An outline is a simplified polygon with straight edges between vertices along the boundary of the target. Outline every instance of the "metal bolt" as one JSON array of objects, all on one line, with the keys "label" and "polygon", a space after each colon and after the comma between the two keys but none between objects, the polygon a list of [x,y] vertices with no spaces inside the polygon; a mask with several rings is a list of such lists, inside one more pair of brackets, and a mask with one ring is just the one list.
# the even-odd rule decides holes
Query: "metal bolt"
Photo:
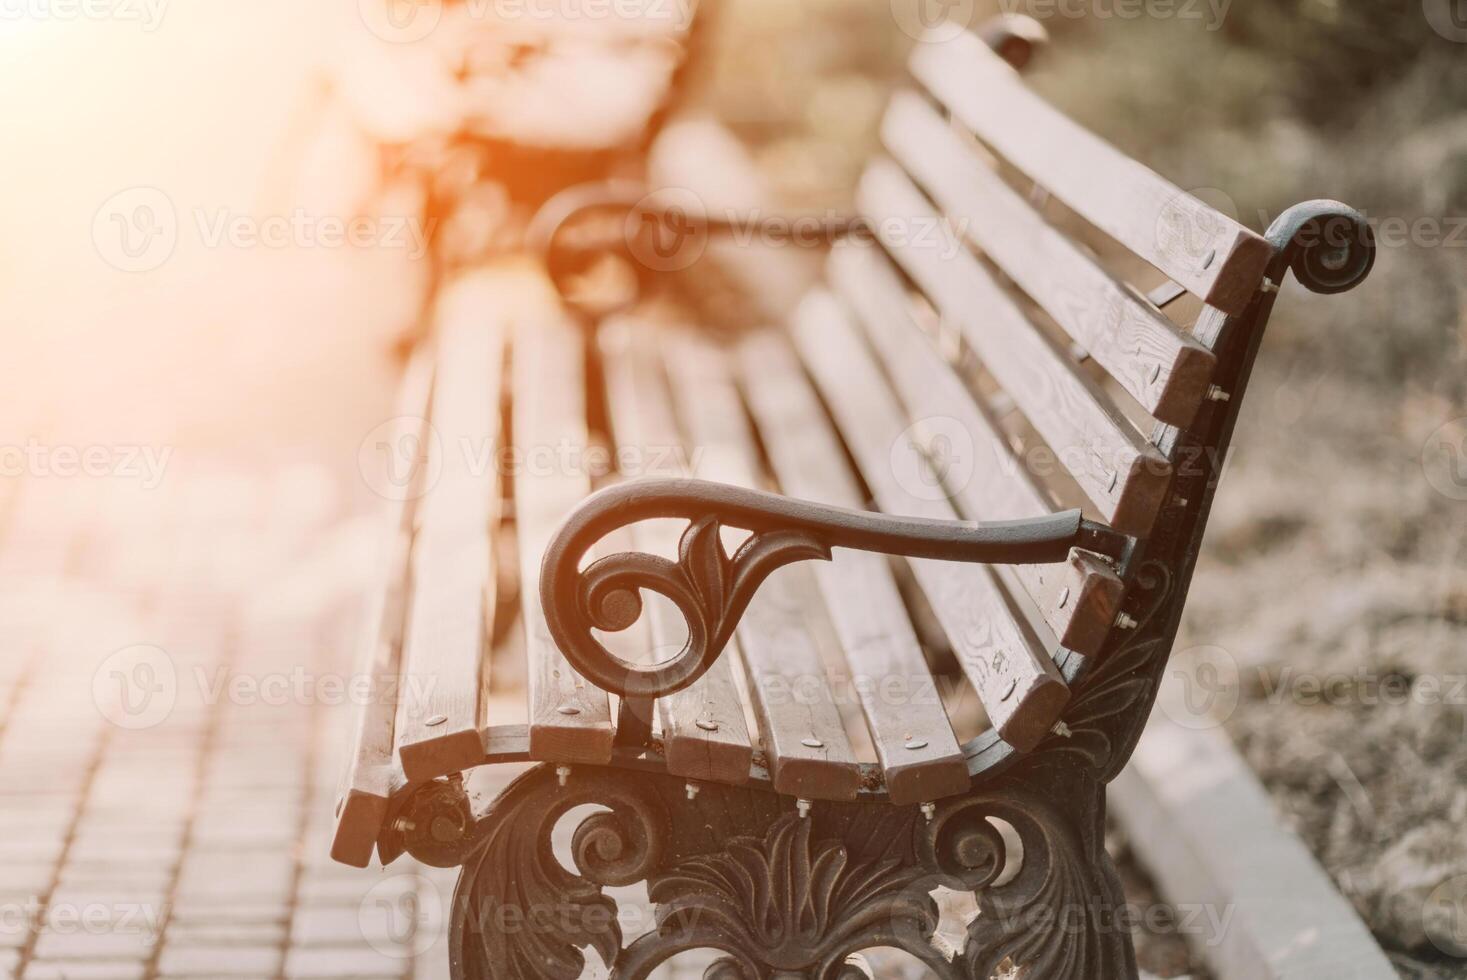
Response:
[{"label": "metal bolt", "polygon": [[436,727],[444,724],[447,720],[447,716],[442,714],[435,714],[427,719],[424,723],[426,727]]},{"label": "metal bolt", "polygon": [[555,770],[558,782],[561,787],[565,787],[571,774],[571,767],[567,765],[559,765]]},{"label": "metal bolt", "polygon": [[929,744],[927,740],[919,738],[913,738],[909,736],[905,746],[906,749],[914,751],[926,748]]},{"label": "metal bolt", "polygon": [[696,721],[696,727],[704,731],[711,732],[717,732],[719,729],[719,724],[714,720],[707,718],[701,718]]},{"label": "metal bolt", "polygon": [[416,825],[413,821],[403,817],[398,817],[393,824],[393,829],[399,833],[406,834],[411,832],[416,829]]},{"label": "metal bolt", "polygon": [[1060,721],[1055,724],[1052,729],[1052,733],[1057,736],[1064,738],[1069,738],[1073,736],[1073,732],[1064,722]]},{"label": "metal bolt", "polygon": [[825,747],[825,743],[817,737],[811,735],[802,740],[802,745],[809,748],[816,749],[820,749]]},{"label": "metal bolt", "polygon": [[1280,288],[1280,284],[1266,277],[1260,287],[1260,291],[1265,294],[1271,294],[1279,292]]},{"label": "metal bolt", "polygon": [[700,787],[696,784],[690,781],[685,784],[686,795],[689,801],[694,800],[699,793]]},{"label": "metal bolt", "polygon": [[934,802],[922,803],[920,808],[923,815],[927,822],[932,822],[935,817],[936,806]]},{"label": "metal bolt", "polygon": [[1232,395],[1216,385],[1210,385],[1207,395],[1209,400],[1217,402],[1229,402]]},{"label": "metal bolt", "polygon": [[557,709],[558,713],[565,716],[575,716],[580,714],[582,710],[578,707],[573,705],[563,705]]},{"label": "metal bolt", "polygon": [[812,808],[812,801],[804,799],[797,799],[796,804],[798,813],[801,819],[808,819]]},{"label": "metal bolt", "polygon": [[1120,629],[1127,630],[1135,629],[1139,625],[1137,621],[1127,613],[1123,611],[1118,614],[1115,620],[1115,626]]},{"label": "metal bolt", "polygon": [[1189,502],[1188,498],[1180,496],[1176,496],[1173,500],[1174,507],[1183,508],[1187,507]]}]

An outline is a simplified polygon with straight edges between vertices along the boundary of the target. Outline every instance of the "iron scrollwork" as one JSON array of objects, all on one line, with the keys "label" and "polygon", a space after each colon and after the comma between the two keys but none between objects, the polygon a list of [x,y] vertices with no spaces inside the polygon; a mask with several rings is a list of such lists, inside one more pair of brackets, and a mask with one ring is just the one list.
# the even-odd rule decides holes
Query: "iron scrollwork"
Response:
[{"label": "iron scrollwork", "polygon": [[[1078,510],[1028,521],[981,523],[898,517],[815,504],[770,493],[696,480],[657,480],[625,484],[595,493],[570,517],[545,553],[539,585],[549,630],[566,658],[584,677],[607,691],[630,697],[661,697],[691,685],[714,663],[730,639],[742,613],[763,581],[777,568],[802,560],[829,560],[834,546],[918,558],[1004,564],[1054,563],[1065,560],[1073,546],[1116,554],[1128,540],[1108,529],[1083,520]],[[593,636],[593,629],[615,632],[631,627],[643,611],[640,589],[650,589],[672,600],[686,620],[689,636],[684,648],[667,662],[649,667],[632,664],[612,654]],[[691,522],[681,539],[677,561],[646,554],[627,553],[608,556],[581,570],[582,559],[599,540],[615,529],[652,518],[681,518]],[[725,526],[753,532],[731,557],[725,553],[719,536]]]},{"label": "iron scrollwork", "polygon": [[[474,828],[474,846],[455,896],[450,950],[455,977],[464,980],[579,977],[593,948],[613,980],[644,980],[658,967],[691,950],[722,954],[704,975],[719,980],[850,980],[870,976],[857,954],[879,948],[903,949],[944,980],[988,978],[1006,961],[1046,980],[1087,980],[1135,977],[1135,968],[1119,915],[1124,899],[1103,848],[1100,820],[1075,816],[1076,793],[1099,805],[1095,783],[1017,779],[942,802],[928,820],[916,807],[895,807],[886,802],[820,803],[806,816],[772,792],[710,785],[693,800],[684,800],[682,781],[658,774],[633,781],[611,769],[579,768],[563,788],[549,766],[533,770],[514,784]],[[655,927],[626,944],[616,905],[603,888],[645,881],[656,908]],[[609,808],[585,818],[573,835],[574,872],[559,864],[550,845],[556,824],[571,808],[590,803]],[[939,886],[974,893],[981,913],[968,924],[945,923],[933,893]],[[1015,831],[1021,847],[1009,848],[999,821]]]}]

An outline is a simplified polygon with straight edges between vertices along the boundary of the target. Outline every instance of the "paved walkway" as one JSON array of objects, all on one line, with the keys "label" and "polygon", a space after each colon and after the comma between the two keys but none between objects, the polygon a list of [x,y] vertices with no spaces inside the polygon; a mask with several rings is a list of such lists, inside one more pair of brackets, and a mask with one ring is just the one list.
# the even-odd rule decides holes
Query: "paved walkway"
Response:
[{"label": "paved walkway", "polygon": [[[127,479],[39,479],[0,482],[0,846],[0,977],[136,980],[140,978],[446,978],[445,929],[455,875],[402,859],[389,869],[359,870],[332,864],[327,857],[331,814],[353,710],[347,688],[376,529],[373,514],[355,515],[344,502],[360,489],[315,467],[287,468],[262,476],[231,470],[200,472],[186,456],[155,489]],[[650,923],[642,891],[620,890],[628,922]],[[680,962],[667,978],[699,978],[710,956]]]},{"label": "paved walkway", "polygon": [[348,671],[370,528],[340,511],[339,488],[321,471],[299,467],[263,477],[172,475],[155,491],[121,481],[35,480],[11,490],[0,572],[0,866],[0,974],[32,978],[445,976],[445,943],[398,929],[414,908],[403,892],[418,894],[426,926],[442,924],[431,914],[453,879],[409,865],[367,872],[333,866],[324,857],[342,725],[348,712],[334,683]]}]

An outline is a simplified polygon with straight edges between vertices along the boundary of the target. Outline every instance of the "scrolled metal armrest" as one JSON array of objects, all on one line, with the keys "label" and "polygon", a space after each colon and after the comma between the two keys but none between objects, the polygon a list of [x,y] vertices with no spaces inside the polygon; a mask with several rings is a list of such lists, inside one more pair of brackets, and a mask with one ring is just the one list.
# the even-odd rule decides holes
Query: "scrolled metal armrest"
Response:
[{"label": "scrolled metal armrest", "polygon": [[[566,521],[544,554],[539,592],[550,633],[572,666],[593,684],[624,697],[663,697],[693,684],[718,659],[757,588],[774,570],[797,561],[831,558],[831,548],[840,547],[909,557],[980,563],[1035,564],[1063,562],[1073,546],[1118,556],[1129,539],[1110,529],[1084,520],[1078,510],[1025,521],[982,523],[899,517],[822,505],[770,493],[696,480],[655,480],[623,484],[592,495]],[[629,663],[610,652],[594,637],[593,628],[614,633],[629,628],[642,612],[641,589],[650,589],[672,600],[686,620],[689,634],[685,647],[668,661],[651,667]],[[676,562],[639,552],[607,556],[582,569],[581,561],[597,542],[618,528],[654,518],[685,518],[691,523],[681,537]],[[724,552],[719,532],[726,526],[753,532],[731,557]]]}]

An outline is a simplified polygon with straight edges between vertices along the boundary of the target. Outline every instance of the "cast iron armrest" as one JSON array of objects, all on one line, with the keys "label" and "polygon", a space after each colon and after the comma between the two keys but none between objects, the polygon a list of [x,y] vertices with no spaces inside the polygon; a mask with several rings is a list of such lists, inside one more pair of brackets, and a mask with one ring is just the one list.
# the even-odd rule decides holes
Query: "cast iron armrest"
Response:
[{"label": "cast iron armrest", "polygon": [[[1076,510],[1025,521],[982,523],[899,517],[823,505],[756,490],[697,480],[652,480],[619,485],[593,494],[566,521],[545,553],[540,576],[541,601],[551,635],[569,662],[583,677],[607,691],[632,698],[659,698],[691,685],[719,658],[752,596],[771,572],[801,560],[829,560],[834,547],[927,559],[994,564],[1046,564],[1064,561],[1073,547],[1119,557],[1131,539],[1105,526],[1088,521]],[[615,632],[629,628],[641,615],[641,588],[663,594],[677,606],[687,623],[689,638],[681,651],[669,660],[649,667],[630,663],[609,652],[593,635],[592,629]],[[643,520],[677,517],[691,522],[681,537],[677,561],[641,553],[614,554],[581,568],[586,553],[610,532]],[[731,557],[724,552],[719,533],[726,526],[753,532]]]}]

